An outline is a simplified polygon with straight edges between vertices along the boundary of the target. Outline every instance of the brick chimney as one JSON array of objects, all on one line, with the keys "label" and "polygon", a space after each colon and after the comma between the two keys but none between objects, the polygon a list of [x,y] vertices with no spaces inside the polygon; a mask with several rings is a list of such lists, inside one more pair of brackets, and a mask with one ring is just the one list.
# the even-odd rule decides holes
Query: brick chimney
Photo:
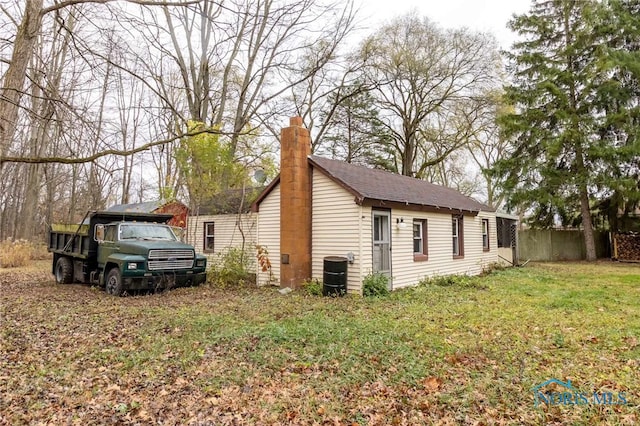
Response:
[{"label": "brick chimney", "polygon": [[309,131],[302,126],[302,117],[291,117],[290,126],[281,130],[280,211],[280,250],[281,256],[280,283],[282,287],[298,288],[304,280],[311,278],[311,173],[307,158],[311,151]]}]

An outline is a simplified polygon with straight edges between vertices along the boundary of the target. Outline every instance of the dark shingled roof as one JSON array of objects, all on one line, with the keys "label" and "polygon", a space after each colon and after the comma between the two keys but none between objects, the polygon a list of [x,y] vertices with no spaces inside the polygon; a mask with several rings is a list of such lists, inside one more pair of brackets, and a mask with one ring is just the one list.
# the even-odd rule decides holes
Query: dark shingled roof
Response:
[{"label": "dark shingled roof", "polygon": [[[377,206],[400,207],[412,210],[422,210],[465,213],[466,212],[476,214],[480,211],[496,211],[490,207],[458,192],[457,190],[433,184],[426,181],[381,170],[312,155],[308,157],[309,163],[348,191],[353,194],[358,204],[369,204]],[[251,210],[258,211],[259,205],[264,199],[280,182],[279,174],[255,200]]]},{"label": "dark shingled roof", "polygon": [[361,204],[368,200],[403,204],[407,206],[426,206],[438,209],[476,213],[480,211],[493,211],[495,210],[453,189],[433,184],[422,180],[393,173],[387,171],[360,166],[312,155],[309,159],[310,163],[321,170],[330,178],[342,186],[356,197],[356,201]]}]

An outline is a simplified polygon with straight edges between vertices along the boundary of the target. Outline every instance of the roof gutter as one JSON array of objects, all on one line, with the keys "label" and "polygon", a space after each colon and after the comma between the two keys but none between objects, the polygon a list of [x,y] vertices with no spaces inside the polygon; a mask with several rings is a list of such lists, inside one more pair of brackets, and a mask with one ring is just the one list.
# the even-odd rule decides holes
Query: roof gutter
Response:
[{"label": "roof gutter", "polygon": [[406,202],[401,202],[368,198],[362,197],[360,204],[356,197],[356,204],[373,207],[388,208],[393,208],[424,212],[447,214],[462,214],[476,216],[480,213],[480,210],[472,210],[429,205],[414,204]]}]

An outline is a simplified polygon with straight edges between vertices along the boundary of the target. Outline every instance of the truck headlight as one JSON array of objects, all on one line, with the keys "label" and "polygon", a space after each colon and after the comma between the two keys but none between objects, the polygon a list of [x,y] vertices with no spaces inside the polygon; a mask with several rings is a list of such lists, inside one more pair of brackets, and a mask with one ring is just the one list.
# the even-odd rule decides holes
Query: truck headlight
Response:
[{"label": "truck headlight", "polygon": [[129,270],[133,270],[137,269],[138,266],[137,263],[130,262],[132,263],[128,263],[127,267]]},{"label": "truck headlight", "polygon": [[206,265],[206,259],[197,259],[196,262],[196,267],[205,267]]}]

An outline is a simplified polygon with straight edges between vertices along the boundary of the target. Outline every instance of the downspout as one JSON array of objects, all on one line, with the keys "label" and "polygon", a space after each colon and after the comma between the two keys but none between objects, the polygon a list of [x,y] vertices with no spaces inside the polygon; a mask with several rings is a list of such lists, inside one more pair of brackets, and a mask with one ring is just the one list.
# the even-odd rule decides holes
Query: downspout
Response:
[{"label": "downspout", "polygon": [[256,231],[255,245],[254,250],[256,259],[255,263],[256,283],[257,286],[261,286],[261,281],[263,273],[260,266],[260,262],[258,260],[258,248],[261,244],[260,231],[260,216],[258,211],[251,211],[251,214],[256,214],[256,223],[255,227]]},{"label": "downspout", "polygon": [[358,258],[357,258],[360,263],[358,276],[357,277],[357,281],[359,288],[359,292],[362,296],[363,266],[364,268],[363,255],[364,251],[363,250],[363,216],[362,203],[359,204],[358,230],[359,248]]}]

